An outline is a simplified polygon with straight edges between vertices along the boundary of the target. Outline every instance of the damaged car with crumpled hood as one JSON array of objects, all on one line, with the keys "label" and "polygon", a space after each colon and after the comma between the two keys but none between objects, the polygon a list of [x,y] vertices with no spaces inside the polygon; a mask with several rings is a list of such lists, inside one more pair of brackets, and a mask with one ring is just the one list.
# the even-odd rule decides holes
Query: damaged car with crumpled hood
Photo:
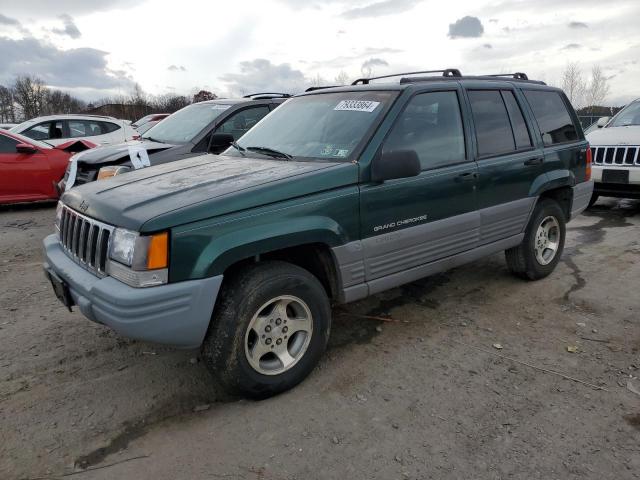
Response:
[{"label": "damaged car with crumpled hood", "polygon": [[219,145],[212,143],[213,133],[224,134],[230,139],[237,140],[245,133],[290,96],[284,93],[258,93],[235,99],[217,99],[192,104],[174,113],[143,134],[139,140],[101,147],[94,150],[80,153],[71,158],[63,179],[59,184],[60,191],[64,191],[75,186],[125,173],[149,166],[162,164],[209,153],[218,154],[227,148],[229,144]]}]

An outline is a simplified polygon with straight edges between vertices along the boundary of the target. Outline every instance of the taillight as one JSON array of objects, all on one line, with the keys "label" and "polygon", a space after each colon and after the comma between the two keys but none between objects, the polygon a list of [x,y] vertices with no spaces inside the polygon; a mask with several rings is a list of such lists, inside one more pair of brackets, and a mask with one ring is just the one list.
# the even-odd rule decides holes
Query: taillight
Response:
[{"label": "taillight", "polygon": [[590,147],[588,147],[586,153],[586,181],[588,181],[591,179],[592,169],[592,151]]}]

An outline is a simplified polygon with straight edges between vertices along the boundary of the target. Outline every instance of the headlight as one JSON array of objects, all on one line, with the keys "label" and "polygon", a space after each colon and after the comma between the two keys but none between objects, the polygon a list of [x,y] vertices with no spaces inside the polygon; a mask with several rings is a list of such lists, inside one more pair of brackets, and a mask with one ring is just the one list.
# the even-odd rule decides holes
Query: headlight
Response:
[{"label": "headlight", "polygon": [[57,231],[59,232],[60,230],[61,219],[62,219],[63,206],[62,202],[58,201],[56,211],[55,226]]},{"label": "headlight", "polygon": [[112,276],[134,287],[143,287],[167,283],[168,277],[168,232],[164,232],[150,235],[141,235],[137,232],[118,228],[113,233],[109,255],[110,259],[108,273]]},{"label": "headlight", "polygon": [[109,166],[103,167],[99,170],[98,174],[97,179],[98,180],[109,178],[118,175],[129,172],[131,168],[127,166],[118,165],[114,166]]}]

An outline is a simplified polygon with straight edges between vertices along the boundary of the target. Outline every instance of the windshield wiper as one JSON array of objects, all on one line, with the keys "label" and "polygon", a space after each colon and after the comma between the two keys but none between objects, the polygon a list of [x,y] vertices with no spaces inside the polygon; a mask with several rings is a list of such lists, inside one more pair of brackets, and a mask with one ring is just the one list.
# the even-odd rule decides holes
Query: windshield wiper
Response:
[{"label": "windshield wiper", "polygon": [[142,136],[141,139],[148,140],[154,142],[161,143],[165,143],[164,141],[156,139],[152,137],[148,136]]},{"label": "windshield wiper", "polygon": [[242,156],[245,156],[245,153],[246,149],[238,144],[234,141],[233,140],[230,144],[231,146],[240,152]]},{"label": "windshield wiper", "polygon": [[276,158],[283,158],[288,160],[292,160],[294,158],[289,154],[267,147],[253,146],[251,147],[247,147],[246,150],[253,151],[270,156]]}]

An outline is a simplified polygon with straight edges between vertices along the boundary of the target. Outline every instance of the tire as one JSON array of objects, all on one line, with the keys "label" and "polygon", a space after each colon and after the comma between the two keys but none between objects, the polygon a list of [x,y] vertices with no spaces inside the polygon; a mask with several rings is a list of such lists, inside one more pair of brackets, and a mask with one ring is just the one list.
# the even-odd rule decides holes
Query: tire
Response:
[{"label": "tire", "polygon": [[[519,245],[505,251],[506,262],[511,273],[521,278],[529,280],[536,280],[546,277],[554,270],[560,259],[564,247],[566,232],[566,222],[563,210],[556,201],[549,199],[542,199],[537,204],[526,228],[523,242]],[[543,225],[548,228],[547,234],[541,234],[540,230]],[[556,245],[553,255],[550,254],[551,246]],[[549,248],[545,249],[545,241]]]},{"label": "tire", "polygon": [[308,376],[320,359],[326,347],[330,335],[331,311],[328,296],[318,279],[306,270],[286,262],[268,261],[247,266],[226,279],[216,306],[210,327],[202,347],[202,355],[209,370],[229,394],[256,398],[265,398],[285,391],[295,386]]},{"label": "tire", "polygon": [[588,204],[588,207],[586,208],[591,208],[597,201],[599,198],[599,194],[595,193],[593,193]]}]

